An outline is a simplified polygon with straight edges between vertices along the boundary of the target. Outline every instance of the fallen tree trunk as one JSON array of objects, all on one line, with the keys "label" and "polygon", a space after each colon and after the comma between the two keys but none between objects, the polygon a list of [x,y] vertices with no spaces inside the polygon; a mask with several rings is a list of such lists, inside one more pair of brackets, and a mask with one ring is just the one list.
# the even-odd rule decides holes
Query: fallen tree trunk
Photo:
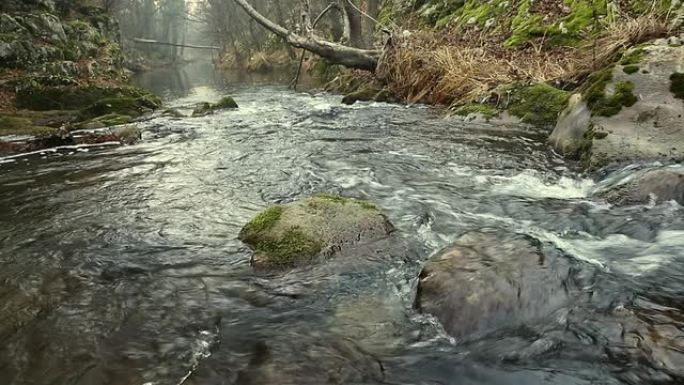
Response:
[{"label": "fallen tree trunk", "polygon": [[220,50],[220,47],[214,46],[206,46],[186,44],[182,44],[166,42],[162,42],[154,40],[137,38],[130,39],[136,43],[155,45],[160,45],[180,47],[187,48],[201,49],[214,50]]},{"label": "fallen tree trunk", "polygon": [[247,0],[234,0],[248,15],[265,28],[283,39],[289,44],[297,48],[304,49],[320,56],[332,64],[339,64],[346,67],[365,70],[374,72],[377,66],[378,60],[381,54],[381,50],[369,50],[350,47],[316,38],[312,35],[306,36],[300,36],[273,22],[261,14],[248,3]]}]

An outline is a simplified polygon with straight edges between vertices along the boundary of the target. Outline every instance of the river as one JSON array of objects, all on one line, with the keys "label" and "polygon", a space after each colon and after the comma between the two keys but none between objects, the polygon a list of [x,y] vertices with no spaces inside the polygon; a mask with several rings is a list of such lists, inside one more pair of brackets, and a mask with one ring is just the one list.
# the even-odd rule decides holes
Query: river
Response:
[{"label": "river", "polygon": [[[156,117],[140,124],[146,129],[141,143],[133,146],[68,148],[0,161],[0,384],[153,385],[214,384],[684,384],[684,214],[675,202],[616,208],[591,194],[608,183],[578,173],[574,166],[548,150],[540,133],[525,127],[500,128],[445,118],[441,111],[425,107],[371,103],[343,106],[338,95],[294,93],[274,79],[223,78],[196,66],[184,72],[159,71],[138,80],[166,96],[168,105],[187,113],[194,103],[232,94],[241,108],[198,118]],[[416,285],[422,263],[466,231],[485,228],[521,234],[534,238],[570,263],[577,300],[541,320],[466,341],[450,338],[435,319],[413,309]],[[236,239],[240,228],[269,204],[287,202],[317,192],[335,193],[373,201],[384,210],[408,245],[406,257],[341,271],[320,266],[271,275],[255,274],[249,264],[249,250]],[[635,165],[621,172],[625,175],[652,165]]]}]

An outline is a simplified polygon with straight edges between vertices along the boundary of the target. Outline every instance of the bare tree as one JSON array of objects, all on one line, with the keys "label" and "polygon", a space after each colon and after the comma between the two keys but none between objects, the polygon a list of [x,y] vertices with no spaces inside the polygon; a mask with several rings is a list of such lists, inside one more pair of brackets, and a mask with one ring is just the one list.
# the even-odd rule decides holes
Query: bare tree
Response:
[{"label": "bare tree", "polygon": [[[361,69],[371,71],[375,71],[381,52],[380,50],[358,48],[354,46],[348,46],[328,41],[318,37],[311,31],[301,27],[303,34],[299,35],[276,23],[264,16],[245,0],[232,0],[237,4],[254,20],[268,30],[283,39],[289,44],[297,48],[301,48],[316,54],[327,60],[332,64],[339,64],[351,68]],[[352,33],[359,32],[361,27],[360,18],[358,24],[348,23],[349,38],[349,42],[353,45]],[[348,20],[352,9],[355,15],[359,15],[358,10],[353,7],[345,0],[339,0],[346,3],[348,6],[342,5],[342,9],[350,9],[345,12]]]}]

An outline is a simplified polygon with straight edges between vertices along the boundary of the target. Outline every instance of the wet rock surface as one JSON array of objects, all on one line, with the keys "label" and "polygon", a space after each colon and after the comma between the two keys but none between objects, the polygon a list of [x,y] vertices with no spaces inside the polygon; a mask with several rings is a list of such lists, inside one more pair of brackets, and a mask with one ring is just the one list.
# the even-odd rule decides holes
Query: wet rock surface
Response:
[{"label": "wet rock surface", "polygon": [[456,242],[430,259],[421,273],[415,307],[420,311],[434,315],[442,324],[447,332],[455,338],[464,338],[492,331],[498,328],[514,326],[544,318],[563,306],[571,299],[568,286],[569,265],[562,259],[548,259],[537,244],[529,238],[492,232],[469,232],[458,238]]},{"label": "wet rock surface", "polygon": [[570,157],[581,159],[586,167],[599,168],[611,163],[658,159],[675,160],[684,159],[684,127],[681,123],[684,116],[684,100],[677,97],[677,76],[684,71],[684,47],[669,45],[666,38],[626,52],[621,62],[613,68],[593,75],[588,81],[581,96],[574,96],[569,106],[561,115],[549,141],[555,149]]},{"label": "wet rock surface", "polygon": [[240,231],[239,238],[254,250],[253,263],[256,268],[281,268],[310,263],[316,260],[319,255],[331,256],[335,254],[344,254],[345,250],[367,242],[387,238],[394,228],[377,207],[368,202],[332,195],[320,194],[312,197],[284,205],[273,206],[259,214]]},{"label": "wet rock surface", "polygon": [[629,176],[615,185],[597,192],[598,195],[604,198],[611,203],[618,205],[628,205],[647,204],[651,202],[658,203],[673,201],[678,203],[684,206],[684,168],[677,166],[671,167],[664,167],[640,171]]}]

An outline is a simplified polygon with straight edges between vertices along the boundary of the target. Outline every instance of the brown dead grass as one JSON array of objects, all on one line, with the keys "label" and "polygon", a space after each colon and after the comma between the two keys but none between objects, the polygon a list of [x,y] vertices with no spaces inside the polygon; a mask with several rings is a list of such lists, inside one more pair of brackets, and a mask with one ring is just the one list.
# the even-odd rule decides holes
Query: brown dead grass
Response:
[{"label": "brown dead grass", "polygon": [[650,14],[635,18],[627,17],[607,27],[602,35],[577,48],[565,47],[548,47],[543,38],[529,43],[526,47],[517,49],[506,49],[502,47],[499,39],[478,38],[479,44],[475,44],[472,38],[453,39],[453,35],[440,36],[433,32],[416,33],[402,40],[390,51],[381,65],[378,75],[388,86],[393,93],[411,103],[422,103],[448,105],[470,101],[486,97],[500,85],[519,82],[524,83],[551,82],[559,85],[576,84],[589,74],[613,63],[625,49],[646,41],[669,34],[667,21]]}]

